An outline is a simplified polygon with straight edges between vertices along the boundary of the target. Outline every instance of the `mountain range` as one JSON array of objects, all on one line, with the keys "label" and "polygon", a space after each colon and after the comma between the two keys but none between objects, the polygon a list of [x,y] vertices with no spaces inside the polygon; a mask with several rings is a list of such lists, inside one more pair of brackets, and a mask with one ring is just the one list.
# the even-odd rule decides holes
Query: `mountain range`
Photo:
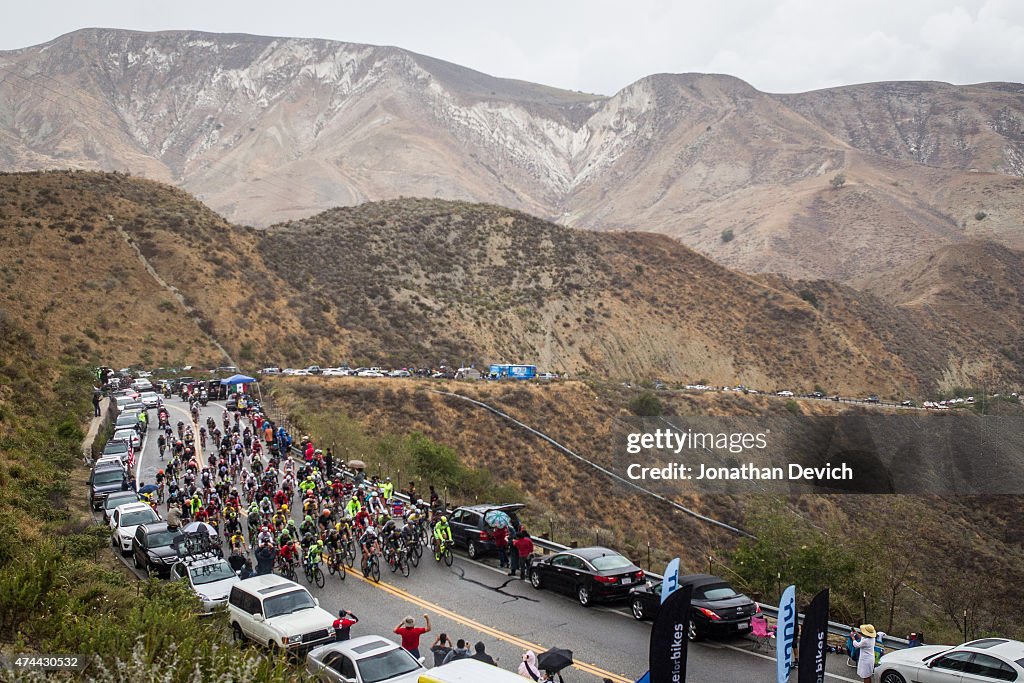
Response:
[{"label": "mountain range", "polygon": [[652,74],[607,97],[495,77],[401,49],[319,40],[181,31],[152,33],[87,28],[34,47],[0,53],[0,163],[7,170],[78,168],[126,171],[186,188],[227,219],[260,227],[310,216],[331,207],[412,196],[499,204],[566,225],[598,231],[638,231],[664,233],[728,266],[746,272],[856,282],[872,281],[949,246],[979,239],[1024,248],[1024,85],[1005,83],[958,86],[928,82],[877,83],[786,95],[763,93],[735,77],[702,74]]}]

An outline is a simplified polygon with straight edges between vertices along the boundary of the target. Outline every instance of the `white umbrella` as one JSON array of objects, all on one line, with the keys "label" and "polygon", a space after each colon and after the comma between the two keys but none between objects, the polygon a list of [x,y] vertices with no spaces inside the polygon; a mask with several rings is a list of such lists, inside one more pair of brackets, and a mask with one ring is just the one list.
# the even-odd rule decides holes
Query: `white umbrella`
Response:
[{"label": "white umbrella", "polygon": [[209,535],[216,538],[218,535],[217,530],[211,525],[205,522],[195,521],[187,525],[182,530],[183,533],[194,533],[204,531]]}]

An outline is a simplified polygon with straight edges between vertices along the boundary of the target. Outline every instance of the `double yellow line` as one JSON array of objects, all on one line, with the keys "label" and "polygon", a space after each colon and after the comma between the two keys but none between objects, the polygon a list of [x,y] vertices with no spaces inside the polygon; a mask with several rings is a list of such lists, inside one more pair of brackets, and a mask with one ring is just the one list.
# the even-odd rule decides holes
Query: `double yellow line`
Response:
[{"label": "double yellow line", "polygon": [[[524,650],[531,650],[539,654],[547,649],[542,646],[514,636],[458,614],[407,592],[392,585],[383,583],[377,583],[363,577],[356,571],[350,575],[361,581],[377,588],[396,597],[438,614],[458,623],[481,632],[494,638],[514,645]],[[574,667],[599,678],[607,678],[616,683],[633,683],[634,679],[610,672],[593,665],[578,661],[574,661]]]}]

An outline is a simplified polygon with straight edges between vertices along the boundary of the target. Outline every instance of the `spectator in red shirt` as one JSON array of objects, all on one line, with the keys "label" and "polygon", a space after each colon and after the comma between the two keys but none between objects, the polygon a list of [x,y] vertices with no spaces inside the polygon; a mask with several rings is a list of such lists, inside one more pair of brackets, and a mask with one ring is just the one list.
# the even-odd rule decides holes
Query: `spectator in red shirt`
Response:
[{"label": "spectator in red shirt", "polygon": [[534,545],[529,535],[524,529],[520,531],[517,538],[513,543],[518,558],[520,578],[526,580],[528,571],[529,559],[534,550]]},{"label": "spectator in red shirt", "polygon": [[499,556],[499,568],[505,568],[509,566],[508,547],[508,530],[504,527],[490,529],[490,534]]},{"label": "spectator in red shirt", "polygon": [[357,617],[349,611],[343,609],[338,612],[338,619],[334,620],[333,625],[336,636],[336,641],[344,641],[350,639],[350,628],[359,621]]},{"label": "spectator in red shirt", "polygon": [[429,615],[425,614],[423,616],[425,621],[426,627],[414,627],[414,620],[412,616],[408,616],[394,629],[394,633],[400,636],[402,641],[402,647],[409,651],[415,658],[420,659],[419,644],[421,635],[431,631],[431,624]]}]

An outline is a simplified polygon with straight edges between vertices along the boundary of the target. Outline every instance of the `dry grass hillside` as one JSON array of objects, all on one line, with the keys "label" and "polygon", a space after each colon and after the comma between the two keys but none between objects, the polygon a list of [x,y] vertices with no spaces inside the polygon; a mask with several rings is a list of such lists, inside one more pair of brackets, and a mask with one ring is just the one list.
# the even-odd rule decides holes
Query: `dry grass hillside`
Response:
[{"label": "dry grass hillside", "polygon": [[31,335],[41,356],[52,357],[64,354],[78,361],[147,365],[220,364],[220,353],[172,294],[159,288],[115,225],[136,221],[170,222],[175,215],[185,224],[218,220],[212,213],[172,188],[119,175],[69,172],[59,173],[0,174],[0,312],[14,320]]},{"label": "dry grass hillside", "polygon": [[[724,563],[739,541],[736,535],[692,518],[614,481],[480,407],[435,393],[448,390],[486,402],[559,441],[581,455],[617,472],[623,468],[613,435],[619,421],[631,415],[627,406],[637,391],[612,383],[566,382],[543,385],[418,381],[380,381],[351,378],[311,378],[275,379],[270,389],[275,405],[302,425],[354,420],[369,435],[388,445],[397,436],[416,430],[454,449],[465,463],[488,470],[497,480],[514,483],[525,493],[526,517],[533,531],[564,543],[610,543],[647,565],[647,542],[651,543],[655,571],[674,555],[681,555],[686,571],[700,571],[711,555]],[[1000,596],[1024,579],[1024,547],[1018,501],[1011,497],[949,498],[914,496],[819,495],[782,498],[784,515],[794,523],[808,525],[827,535],[827,546],[855,542],[867,508],[875,527],[889,529],[890,552],[902,552],[913,560],[904,579],[922,596],[904,595],[895,616],[898,627],[951,634],[958,607],[971,604],[980,628],[1002,629],[1004,635],[1021,626],[1020,619]],[[760,395],[660,393],[666,415],[749,416],[768,421],[791,413],[784,401]],[[722,494],[670,495],[672,499],[700,513],[746,529],[772,502],[773,496]],[[801,414],[833,414],[851,409],[816,402],[797,403]],[[334,443],[343,457],[362,457],[374,470],[379,453]],[[385,471],[405,485],[410,474]],[[942,547],[942,553],[927,552],[926,547]],[[419,479],[418,488],[423,491],[429,482]]]},{"label": "dry grass hillside", "polygon": [[[715,384],[830,391],[898,397],[987,382],[1014,386],[1021,381],[1020,358],[1000,349],[1015,347],[1003,337],[994,347],[989,329],[961,326],[951,341],[946,317],[828,282],[794,282],[771,276],[752,277],[728,270],[663,235],[639,233],[597,233],[561,227],[502,207],[436,200],[405,199],[344,208],[262,230],[232,225],[183,192],[157,183],[116,174],[51,172],[0,176],[6,308],[49,343],[98,356],[103,338],[109,360],[155,364],[217,359],[220,354],[199,330],[210,334],[241,365],[371,364],[422,365],[528,361],[555,371],[622,379],[706,380]],[[1002,288],[1019,288],[1019,270],[1005,270]],[[163,289],[141,263],[138,254],[171,289]]]}]

